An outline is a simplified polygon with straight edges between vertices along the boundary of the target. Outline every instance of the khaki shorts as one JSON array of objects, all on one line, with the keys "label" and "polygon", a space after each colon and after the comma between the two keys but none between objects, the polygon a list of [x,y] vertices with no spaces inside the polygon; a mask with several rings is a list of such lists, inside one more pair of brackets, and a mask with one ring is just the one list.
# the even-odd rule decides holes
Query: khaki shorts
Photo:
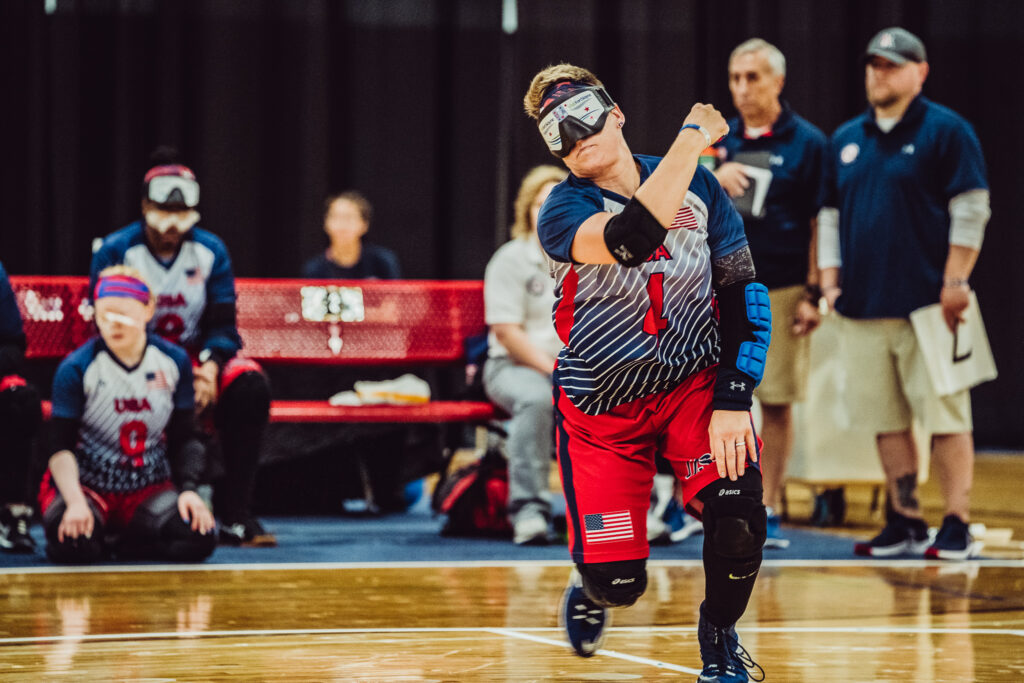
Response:
[{"label": "khaki shorts", "polygon": [[844,396],[853,422],[877,433],[898,432],[910,429],[913,417],[931,434],[955,434],[971,432],[973,428],[969,390],[942,397],[936,395],[909,319],[894,318],[854,320],[837,315],[840,335],[839,350],[843,368],[840,394]]},{"label": "khaki shorts", "polygon": [[768,290],[772,313],[771,336],[764,376],[755,393],[761,403],[769,405],[788,404],[804,400],[806,390],[810,353],[809,336],[797,337],[792,334],[792,324],[797,305],[804,297],[805,289],[803,285]]}]

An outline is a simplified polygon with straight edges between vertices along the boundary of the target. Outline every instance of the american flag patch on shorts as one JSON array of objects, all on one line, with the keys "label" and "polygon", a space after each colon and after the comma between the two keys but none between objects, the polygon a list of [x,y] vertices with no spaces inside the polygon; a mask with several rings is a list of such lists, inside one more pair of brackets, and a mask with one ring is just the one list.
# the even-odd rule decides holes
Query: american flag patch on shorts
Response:
[{"label": "american flag patch on shorts", "polygon": [[595,514],[588,514],[584,516],[584,541],[588,543],[597,543],[632,539],[634,534],[629,510]]}]

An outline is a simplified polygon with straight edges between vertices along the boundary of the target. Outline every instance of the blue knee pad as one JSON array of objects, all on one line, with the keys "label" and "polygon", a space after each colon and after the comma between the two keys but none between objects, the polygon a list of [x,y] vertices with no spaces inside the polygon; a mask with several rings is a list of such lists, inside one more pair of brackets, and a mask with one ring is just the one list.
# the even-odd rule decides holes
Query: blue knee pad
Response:
[{"label": "blue knee pad", "polygon": [[744,288],[744,303],[747,320],[751,324],[754,341],[745,341],[740,344],[736,364],[737,369],[759,382],[763,377],[771,333],[771,311],[768,290],[762,283],[750,282]]},{"label": "blue knee pad", "polygon": [[608,607],[622,607],[632,605],[644,593],[647,584],[646,559],[597,563],[578,563],[577,566],[583,581],[584,591],[591,600],[601,606]]}]

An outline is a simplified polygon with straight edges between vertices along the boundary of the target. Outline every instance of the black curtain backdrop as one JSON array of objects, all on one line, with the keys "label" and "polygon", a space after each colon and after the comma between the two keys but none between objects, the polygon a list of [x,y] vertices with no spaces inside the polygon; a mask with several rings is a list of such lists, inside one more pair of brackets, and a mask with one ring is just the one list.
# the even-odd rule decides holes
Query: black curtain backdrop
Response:
[{"label": "black curtain backdrop", "polygon": [[635,152],[663,153],[693,101],[707,101],[732,114],[726,76],[728,54],[737,43],[757,35],[777,44],[789,59],[785,96],[797,111],[828,133],[864,108],[862,51],[871,35],[885,26],[902,25],[924,38],[932,67],[925,94],[961,113],[975,125],[987,157],[994,211],[974,279],[1001,376],[974,392],[977,441],[982,446],[1024,448],[1020,386],[1024,385],[1024,276],[1016,265],[1024,253],[1019,204],[1024,148],[1017,115],[1024,105],[1024,81],[1015,65],[1024,44],[1024,3],[1014,0],[518,0],[518,31],[503,33],[501,0],[6,0],[0,3],[0,145],[0,258],[11,273],[84,274],[92,240],[137,218],[140,184],[149,152],[160,143],[177,146],[202,182],[202,225],[225,238],[239,276],[295,277],[302,262],[327,244],[321,229],[322,201],[328,193],[352,187],[364,191],[376,209],[369,240],[395,249],[409,278],[480,278],[492,250],[505,238],[518,179],[533,164],[554,162],[521,109],[521,96],[534,72],[550,63],[565,60],[589,67],[602,78],[627,115],[627,138]]}]

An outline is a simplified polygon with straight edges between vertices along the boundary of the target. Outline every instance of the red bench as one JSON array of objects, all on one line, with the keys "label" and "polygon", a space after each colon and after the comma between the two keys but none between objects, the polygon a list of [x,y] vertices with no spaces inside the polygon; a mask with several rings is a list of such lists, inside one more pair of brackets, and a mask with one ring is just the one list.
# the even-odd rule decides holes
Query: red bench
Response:
[{"label": "red bench", "polygon": [[[404,365],[454,366],[463,364],[465,338],[484,332],[483,287],[480,281],[332,281],[237,279],[238,327],[244,342],[244,355],[264,364],[309,364],[359,366]],[[60,359],[92,335],[91,310],[86,299],[87,278],[77,277],[14,276],[10,278],[23,318],[27,342],[26,357],[31,360]],[[498,417],[495,407],[487,402],[432,399],[429,403],[414,405],[330,406],[326,401],[274,400],[271,407],[271,422],[335,422],[418,423],[481,422]]]}]

